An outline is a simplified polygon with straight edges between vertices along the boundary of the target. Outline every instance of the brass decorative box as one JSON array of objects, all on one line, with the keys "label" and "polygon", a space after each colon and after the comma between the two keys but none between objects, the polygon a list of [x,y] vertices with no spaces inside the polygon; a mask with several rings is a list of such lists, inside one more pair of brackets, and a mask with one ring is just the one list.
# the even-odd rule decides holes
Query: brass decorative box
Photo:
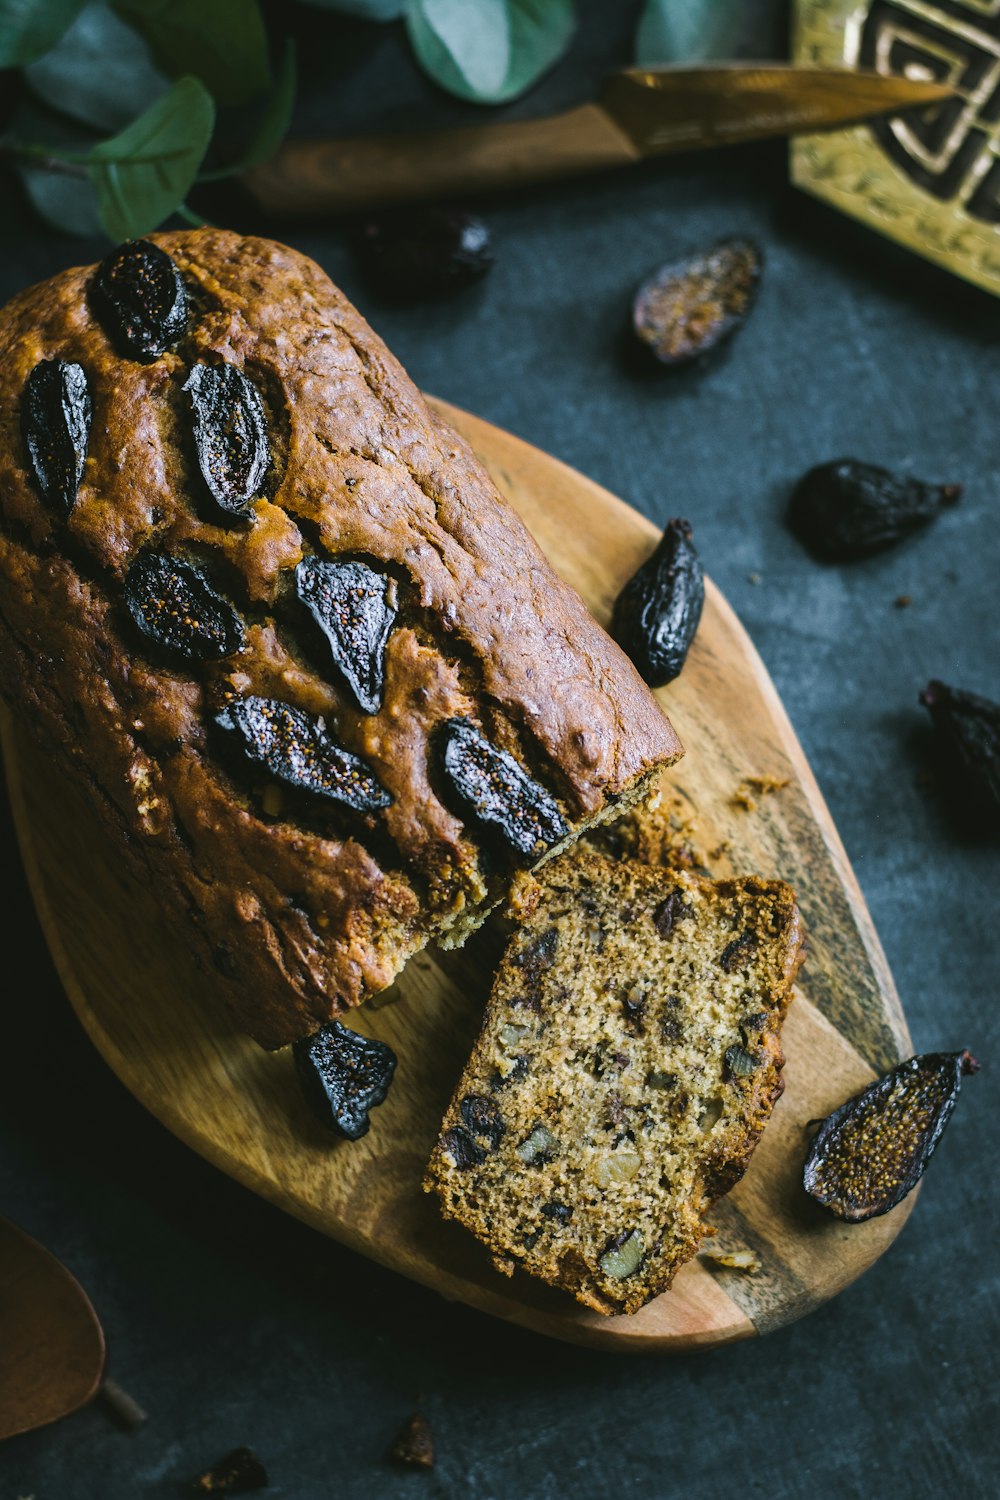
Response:
[{"label": "brass decorative box", "polygon": [[799,137],[792,148],[792,177],[799,186],[974,283],[1000,295],[1000,0],[798,0],[794,42],[795,61],[808,65],[849,66],[948,83],[958,96],[945,104],[829,134]]}]

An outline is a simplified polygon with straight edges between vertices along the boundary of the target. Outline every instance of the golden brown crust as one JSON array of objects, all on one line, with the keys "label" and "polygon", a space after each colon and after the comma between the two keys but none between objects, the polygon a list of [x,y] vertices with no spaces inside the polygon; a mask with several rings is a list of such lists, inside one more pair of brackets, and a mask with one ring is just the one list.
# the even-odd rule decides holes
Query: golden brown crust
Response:
[{"label": "golden brown crust", "polygon": [[[501,1270],[520,1266],[602,1313],[632,1313],[666,1288],[705,1235],[704,1213],[741,1178],[782,1089],[780,1032],[803,953],[802,927],[792,891],[783,883],[752,878],[714,883],[685,873],[608,858],[581,845],[521,881],[514,895],[517,929],[498,971],[479,1038],[449,1107],[424,1180],[447,1216],[455,1218],[485,1243]],[[638,1245],[636,1265],[629,1271],[627,1256]]]},{"label": "golden brown crust", "polygon": [[[194,315],[178,347],[148,365],[122,357],[90,307],[91,267],[71,270],[16,297],[0,315],[0,686],[11,705],[114,807],[122,839],[132,838],[207,941],[239,1021],[266,1046],[281,1046],[388,984],[411,953],[497,895],[497,877],[482,866],[477,836],[439,797],[429,768],[428,740],[442,718],[471,716],[555,792],[571,825],[586,820],[681,752],[674,734],[632,667],[548,565],[465,444],[439,421],[374,334],[316,265],[284,246],[208,229],[151,237],[177,260],[192,296]],[[232,694],[263,693],[325,717],[345,747],[369,760],[394,800],[380,826],[331,814],[298,817],[275,788],[234,776],[216,755],[211,719]],[[405,603],[388,651],[386,693],[379,713],[365,717],[301,645],[280,610],[288,575],[307,550],[377,558],[399,579]],[[246,649],[209,669],[167,669],[147,656],[123,615],[120,580],[138,551],[149,547],[206,558],[249,623]],[[228,523],[207,501],[192,452],[185,374],[197,360],[243,367],[263,393],[274,458],[250,525]],[[94,407],[89,450],[76,504],[65,522],[44,503],[30,475],[19,424],[23,385],[37,362],[58,357],[84,366]]]}]

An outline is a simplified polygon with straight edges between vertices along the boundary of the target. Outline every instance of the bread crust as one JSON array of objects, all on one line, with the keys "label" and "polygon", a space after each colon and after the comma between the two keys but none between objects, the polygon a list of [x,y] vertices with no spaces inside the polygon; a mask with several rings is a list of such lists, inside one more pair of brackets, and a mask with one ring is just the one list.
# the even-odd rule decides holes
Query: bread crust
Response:
[{"label": "bread crust", "polygon": [[[215,959],[221,992],[241,1025],[267,1047],[282,1046],[390,984],[410,954],[495,901],[513,871],[483,860],[479,836],[440,792],[430,749],[434,728],[447,718],[470,717],[552,791],[575,831],[682,753],[673,730],[629,662],[550,567],[467,445],[438,418],[359,314],[312,261],[274,242],[206,229],[151,237],[181,267],[192,307],[187,333],[175,348],[148,364],[124,357],[91,307],[93,267],[75,268],[19,295],[0,314],[0,689],[16,715],[92,789],[124,851],[156,880],[169,914]],[[326,720],[340,743],[371,765],[393,801],[378,823],[295,803],[220,757],[212,719],[234,693],[275,697]],[[374,560],[396,579],[403,602],[387,651],[385,694],[378,714],[362,714],[287,608],[288,578],[306,551]],[[121,585],[129,564],[147,547],[205,560],[247,622],[245,649],[217,663],[185,670],[153,659],[124,616]],[[184,380],[196,361],[235,363],[262,393],[273,455],[250,524],[232,523],[212,508],[197,473]],[[84,366],[94,407],[88,453],[77,499],[66,521],[45,504],[33,479],[18,422],[24,384],[38,362],[58,358]]]}]

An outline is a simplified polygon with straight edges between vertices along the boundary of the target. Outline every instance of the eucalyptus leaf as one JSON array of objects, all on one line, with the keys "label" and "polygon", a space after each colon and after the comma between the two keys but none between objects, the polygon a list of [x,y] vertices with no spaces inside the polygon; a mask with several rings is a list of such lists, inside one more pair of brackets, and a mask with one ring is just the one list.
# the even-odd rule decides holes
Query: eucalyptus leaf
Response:
[{"label": "eucalyptus leaf", "polygon": [[33,93],[52,108],[104,133],[118,130],[169,88],[168,80],[154,67],[147,43],[104,3],[89,3],[54,48],[25,71]]},{"label": "eucalyptus leaf", "polygon": [[504,103],[526,92],[564,54],[575,28],[573,0],[407,0],[406,21],[410,39],[419,63],[438,85],[463,99],[484,103]]},{"label": "eucalyptus leaf", "polygon": [[405,6],[405,0],[306,0],[313,7],[331,10],[361,19],[379,22],[386,22],[398,19],[403,13]]},{"label": "eucalyptus leaf", "polygon": [[185,77],[119,134],[93,147],[88,156],[88,173],[96,189],[101,222],[109,235],[116,241],[139,237],[153,230],[181,204],[195,179],[212,135],[215,113],[212,97],[198,79]]},{"label": "eucalyptus leaf", "polygon": [[55,45],[73,22],[83,6],[85,0],[0,0],[0,68],[20,67],[31,63]]},{"label": "eucalyptus leaf", "polygon": [[695,63],[737,57],[747,36],[747,0],[647,0],[639,20],[636,40],[636,61],[641,64]]},{"label": "eucalyptus leaf", "polygon": [[102,227],[95,188],[88,176],[77,176],[32,166],[20,165],[19,173],[26,192],[37,213],[49,224],[67,233],[86,236],[101,235]]},{"label": "eucalyptus leaf", "polygon": [[27,94],[23,98],[12,121],[0,140],[13,157],[18,175],[33,206],[45,221],[64,232],[82,235],[101,234],[95,190],[82,164],[93,143],[93,135],[81,126],[50,112]]},{"label": "eucalyptus leaf", "polygon": [[220,105],[233,105],[249,102],[270,90],[271,82],[267,38],[258,0],[113,0],[116,11],[140,32],[152,49],[156,62],[170,76],[189,75],[201,80]]}]

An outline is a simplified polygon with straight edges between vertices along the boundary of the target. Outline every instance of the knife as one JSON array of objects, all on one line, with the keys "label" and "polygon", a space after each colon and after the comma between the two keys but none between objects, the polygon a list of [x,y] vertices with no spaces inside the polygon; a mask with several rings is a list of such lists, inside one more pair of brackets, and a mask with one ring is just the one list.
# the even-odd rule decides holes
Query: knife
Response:
[{"label": "knife", "polygon": [[286,142],[269,161],[244,174],[244,183],[260,206],[279,216],[345,212],[369,206],[513,187],[636,162],[651,156],[846,126],[879,115],[940,103],[955,94],[948,85],[875,73],[766,64],[726,64],[710,66],[629,69],[609,76],[599,99],[557,116],[472,127],[323,140],[295,139]]}]

